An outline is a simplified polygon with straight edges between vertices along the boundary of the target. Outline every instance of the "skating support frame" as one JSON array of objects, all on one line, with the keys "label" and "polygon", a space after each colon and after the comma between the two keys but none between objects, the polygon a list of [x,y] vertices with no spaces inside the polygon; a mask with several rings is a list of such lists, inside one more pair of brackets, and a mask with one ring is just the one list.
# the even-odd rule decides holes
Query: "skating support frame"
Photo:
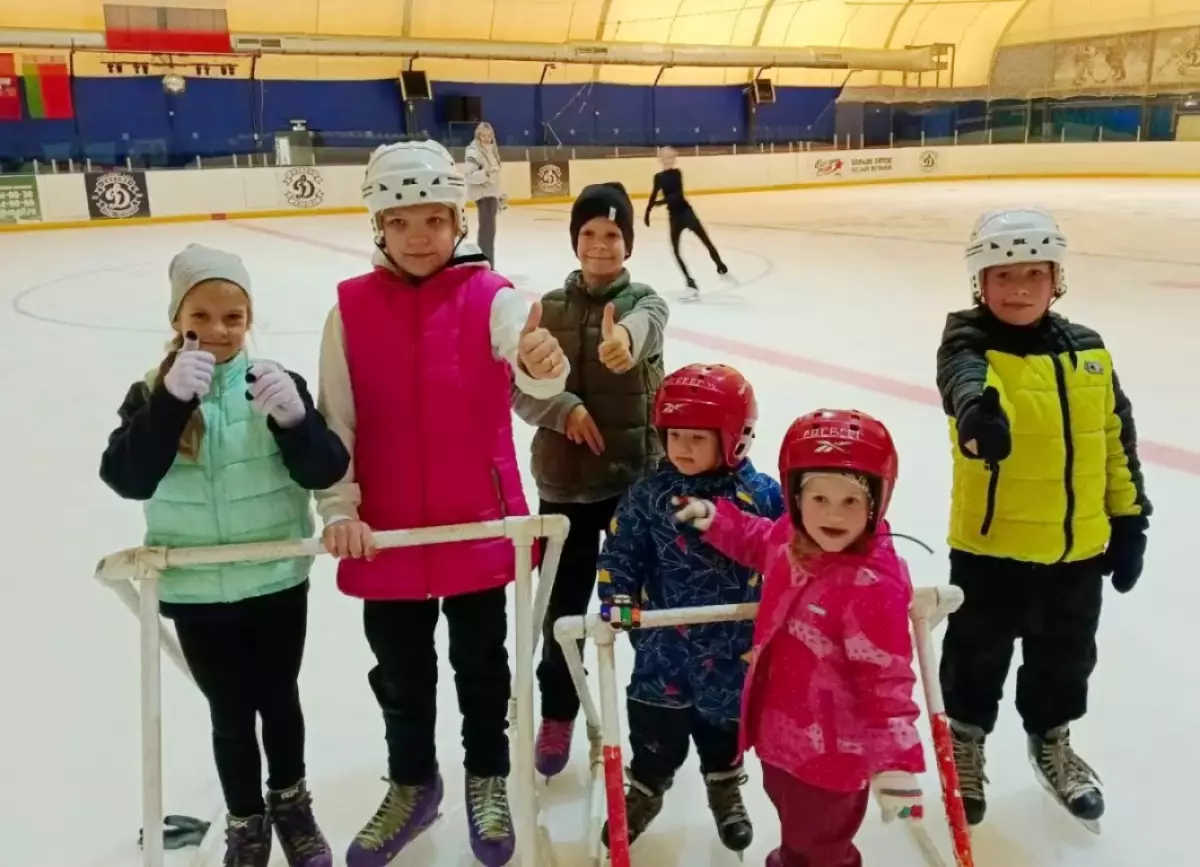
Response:
[{"label": "skating support frame", "polygon": [[[628,832],[624,801],[623,766],[615,660],[615,631],[597,615],[562,618],[555,622],[554,634],[562,647],[588,723],[602,732],[602,762],[593,768],[588,807],[588,852],[596,866],[603,862],[601,831],[606,812],[609,824],[609,856],[612,867],[630,867]],[[917,588],[910,611],[914,643],[927,710],[957,867],[974,867],[939,681],[931,631],[949,614],[961,607],[964,595],[956,586]],[[757,612],[757,603],[642,612],[640,629],[665,628],[735,620],[752,620]],[[600,704],[598,709],[588,692],[582,657],[576,641],[591,637],[597,648]],[[929,867],[948,867],[945,861],[922,821],[903,821]]]},{"label": "skating support frame", "polygon": [[[490,522],[375,533],[374,538],[379,549],[501,538],[511,539],[515,549],[515,658],[514,697],[510,711],[516,745],[514,818],[518,849],[515,863],[521,867],[552,867],[554,861],[548,836],[538,823],[536,770],[534,766],[534,655],[570,521],[563,515],[515,517]],[[309,540],[175,549],[144,547],[119,551],[102,559],[94,577],[112,588],[140,622],[143,867],[162,867],[164,854],[161,657],[164,652],[190,680],[191,675],[172,630],[162,622],[159,612],[158,582],[164,570],[173,567],[242,562],[258,562],[326,554],[319,540]],[[540,570],[536,599],[533,592],[532,555],[534,542],[541,537],[548,541]],[[216,835],[210,832],[206,844]]]}]

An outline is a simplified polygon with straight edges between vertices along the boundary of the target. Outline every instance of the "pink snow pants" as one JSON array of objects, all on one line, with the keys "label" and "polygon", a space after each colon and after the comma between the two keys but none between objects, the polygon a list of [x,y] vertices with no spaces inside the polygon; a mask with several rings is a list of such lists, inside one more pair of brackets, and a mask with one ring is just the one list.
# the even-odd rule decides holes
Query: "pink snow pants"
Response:
[{"label": "pink snow pants", "polygon": [[853,840],[865,817],[869,799],[869,788],[847,794],[810,786],[776,766],[763,763],[763,786],[779,815],[782,832],[782,846],[769,854],[766,863],[767,867],[862,867],[862,857]]}]

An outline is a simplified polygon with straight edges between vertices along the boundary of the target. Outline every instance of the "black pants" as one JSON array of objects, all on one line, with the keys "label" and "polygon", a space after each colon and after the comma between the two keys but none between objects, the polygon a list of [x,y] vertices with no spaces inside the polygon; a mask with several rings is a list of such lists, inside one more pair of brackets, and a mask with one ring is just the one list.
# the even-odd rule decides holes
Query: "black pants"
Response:
[{"label": "black pants", "polygon": [[1040,565],[951,551],[951,583],[964,591],[964,605],[949,617],[942,652],[940,679],[949,718],[992,732],[1017,638],[1022,640],[1022,664],[1018,671],[1016,705],[1027,733],[1040,734],[1083,717],[1087,708],[1088,681],[1097,661],[1096,635],[1100,617],[1103,581],[1098,558],[1074,563]]},{"label": "black pants", "polygon": [[692,277],[681,255],[679,247],[682,234],[685,230],[690,230],[697,236],[707,249],[712,260],[719,269],[722,265],[722,260],[719,253],[693,209],[689,207],[685,209],[669,212],[670,241],[674,255],[681,270],[688,281],[692,281]]},{"label": "black pants", "polygon": [[509,766],[507,718],[510,689],[510,673],[506,646],[506,587],[437,600],[407,601],[369,601],[364,603],[364,631],[377,662],[367,677],[383,712],[390,779],[405,786],[427,783],[437,771],[435,740],[437,708],[438,661],[435,643],[435,629],[441,610],[446,616],[449,635],[449,658],[453,668],[462,724],[465,769],[474,777],[508,776]]},{"label": "black pants", "polygon": [[672,782],[674,775],[687,759],[689,740],[694,741],[700,760],[702,774],[719,773],[737,767],[740,758],[738,749],[739,729],[735,723],[725,727],[717,727],[706,721],[692,708],[670,708],[628,700],[627,709],[632,755],[630,774],[638,782],[652,790],[661,792]]},{"label": "black pants", "polygon": [[619,497],[592,503],[554,503],[541,500],[539,507],[540,514],[562,514],[568,516],[570,523],[543,626],[542,659],[537,669],[543,718],[562,721],[575,720],[581,707],[562,650],[553,633],[554,624],[560,617],[584,615],[587,611],[595,589],[601,532],[606,532],[619,502]]},{"label": "black pants", "polygon": [[293,589],[225,605],[172,606],[170,611],[181,648],[192,675],[209,703],[215,761],[228,812],[240,818],[264,813],[261,762],[256,725],[261,717],[262,746],[268,768],[268,786],[275,791],[292,787],[305,776],[304,748],[305,728],[297,684],[306,637],[308,582]]}]

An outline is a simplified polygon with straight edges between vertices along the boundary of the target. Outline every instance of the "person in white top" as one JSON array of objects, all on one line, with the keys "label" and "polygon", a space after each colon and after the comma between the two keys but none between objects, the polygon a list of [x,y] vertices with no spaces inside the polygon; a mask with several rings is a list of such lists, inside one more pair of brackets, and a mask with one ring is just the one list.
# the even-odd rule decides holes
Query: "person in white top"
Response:
[{"label": "person in white top", "polygon": [[477,126],[473,140],[466,150],[465,159],[467,169],[465,175],[471,200],[475,201],[479,214],[479,226],[477,234],[477,242],[484,255],[495,266],[495,241],[498,212],[506,208],[506,197],[503,193],[501,182],[501,161],[493,127],[485,122]]},{"label": "person in white top", "polygon": [[510,675],[506,648],[506,586],[515,578],[512,542],[502,539],[376,550],[374,531],[464,524],[528,514],[514,447],[509,399],[512,387],[543,399],[562,393],[570,367],[556,339],[540,325],[541,303],[530,306],[464,237],[467,184],[447,151],[436,142],[406,142],[379,148],[368,165],[363,191],[371,217],[376,249],[371,272],[343,282],[325,327],[321,348],[318,407],[353,458],[342,482],[317,495],[326,548],[337,557],[340,591],[364,602],[364,631],[377,663],[367,676],[385,719],[389,786],[380,806],[349,846],[346,867],[384,867],[437,817],[444,789],[435,749],[438,669],[434,635],[440,613],[447,617],[451,659],[463,722],[465,815],[474,856],[487,867],[501,867],[512,858],[515,842],[506,789],[509,761],[507,727]]}]

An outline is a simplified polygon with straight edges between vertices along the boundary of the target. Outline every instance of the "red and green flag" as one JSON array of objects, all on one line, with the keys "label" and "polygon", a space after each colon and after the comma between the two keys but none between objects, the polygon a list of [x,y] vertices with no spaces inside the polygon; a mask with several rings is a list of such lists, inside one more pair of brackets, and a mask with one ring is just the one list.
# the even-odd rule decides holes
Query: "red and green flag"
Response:
[{"label": "red and green flag", "polygon": [[65,58],[28,56],[23,59],[22,70],[25,92],[25,100],[30,119],[70,119],[74,117],[70,70]]},{"label": "red and green flag", "polygon": [[23,115],[21,104],[20,91],[16,70],[16,63],[14,54],[0,54],[0,121],[15,120],[20,120]]}]

